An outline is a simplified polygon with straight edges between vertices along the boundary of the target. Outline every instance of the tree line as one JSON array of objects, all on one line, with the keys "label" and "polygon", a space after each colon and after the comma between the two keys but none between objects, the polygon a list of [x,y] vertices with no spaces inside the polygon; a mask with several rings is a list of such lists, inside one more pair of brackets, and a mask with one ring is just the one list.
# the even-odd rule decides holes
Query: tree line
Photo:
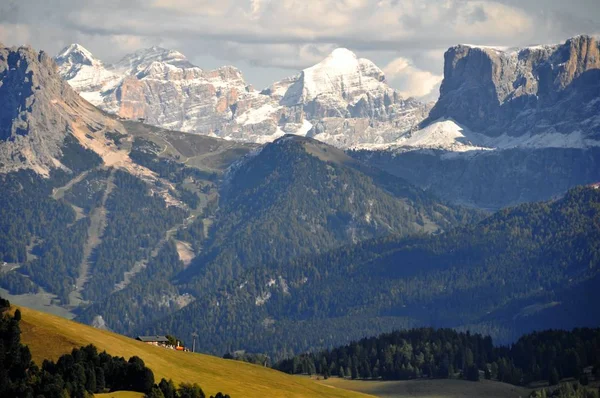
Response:
[{"label": "tree line", "polygon": [[383,334],[377,337],[366,338],[340,347],[296,356],[276,363],[275,368],[291,374],[317,374],[327,377],[334,376],[358,379],[404,380],[420,378],[460,378],[476,381],[483,377],[517,385],[525,385],[533,381],[548,380],[550,385],[556,385],[563,378],[576,378],[585,386],[589,380],[583,369],[590,367],[600,378],[600,328],[595,329],[583,328],[566,331],[551,330],[524,335],[512,346],[494,346],[491,337],[448,329],[419,328]]}]

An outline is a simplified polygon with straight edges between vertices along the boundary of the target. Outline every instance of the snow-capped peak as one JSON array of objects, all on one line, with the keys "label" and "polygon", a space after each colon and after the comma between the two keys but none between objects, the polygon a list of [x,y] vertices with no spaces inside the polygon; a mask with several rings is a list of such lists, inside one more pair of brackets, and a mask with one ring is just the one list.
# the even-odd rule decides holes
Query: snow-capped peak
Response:
[{"label": "snow-capped peak", "polygon": [[151,65],[156,62],[162,63],[180,68],[192,68],[194,67],[183,54],[177,51],[156,46],[140,50],[125,56],[115,65],[115,69],[120,70],[129,74],[135,74],[142,71]]},{"label": "snow-capped peak", "polygon": [[336,48],[322,61],[318,64],[325,64],[331,67],[343,68],[349,64],[355,63],[358,58],[356,54],[350,50],[346,48]]},{"label": "snow-capped peak", "polygon": [[370,60],[362,58],[358,58],[356,54],[345,48],[336,48],[324,60],[302,71],[298,79],[288,90],[281,102],[287,105],[309,102],[317,98],[334,97],[337,101],[353,104],[366,94],[375,91],[380,92],[387,89],[383,72]]},{"label": "snow-capped peak", "polygon": [[93,57],[92,53],[79,44],[75,43],[64,48],[59,54],[56,58],[56,62],[60,65],[67,64],[71,65],[76,64],[92,65],[100,62]]},{"label": "snow-capped peak", "polygon": [[117,79],[115,75],[106,68],[102,62],[94,57],[91,52],[80,45],[75,43],[63,49],[55,59],[58,66],[59,74],[76,90],[87,100],[97,106],[102,100],[95,95],[89,95],[81,91],[93,91],[105,85],[107,81],[113,81]]}]

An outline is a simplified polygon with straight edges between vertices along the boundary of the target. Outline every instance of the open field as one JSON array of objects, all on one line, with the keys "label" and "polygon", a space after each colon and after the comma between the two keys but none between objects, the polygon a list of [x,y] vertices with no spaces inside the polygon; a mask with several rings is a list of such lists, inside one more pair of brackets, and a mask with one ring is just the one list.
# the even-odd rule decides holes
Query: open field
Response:
[{"label": "open field", "polygon": [[[198,383],[209,397],[220,391],[229,394],[233,397],[324,397],[340,398],[363,397],[366,395],[318,383],[309,379],[292,376],[267,368],[237,361],[223,359],[207,355],[182,352],[151,346],[134,340],[128,337],[97,329],[52,315],[21,307],[22,315],[21,327],[22,333],[22,342],[30,347],[34,359],[39,365],[44,358],[56,359],[73,348],[92,343],[101,350],[105,350],[111,354],[125,357],[140,356],[153,371],[157,381],[163,377],[172,379],[177,383],[185,382]],[[109,394],[104,397],[133,398],[133,396]]]},{"label": "open field", "polygon": [[532,390],[499,382],[484,380],[477,382],[458,380],[439,379],[431,380],[387,381],[367,381],[330,378],[326,380],[319,380],[321,384],[364,393],[386,398],[407,397],[430,398],[463,398],[472,397],[501,398],[527,398]]}]

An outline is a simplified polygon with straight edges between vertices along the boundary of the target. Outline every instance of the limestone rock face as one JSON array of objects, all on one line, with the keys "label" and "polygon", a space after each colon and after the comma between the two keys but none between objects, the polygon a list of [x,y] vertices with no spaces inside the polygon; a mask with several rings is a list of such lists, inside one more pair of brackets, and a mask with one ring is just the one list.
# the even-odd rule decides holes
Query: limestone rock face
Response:
[{"label": "limestone rock face", "polygon": [[474,131],[492,137],[504,134],[514,137],[549,133],[569,134],[580,131],[588,138],[597,140],[600,135],[600,44],[596,38],[589,36],[578,36],[567,40],[564,44],[540,46],[518,49],[504,49],[460,45],[449,49],[445,54],[444,78],[440,91],[440,99],[434,107],[424,125],[441,118],[450,118]]},{"label": "limestone rock face", "polygon": [[75,44],[64,49],[56,58],[62,76],[86,99],[102,109],[128,119],[143,119],[148,123],[170,129],[209,135],[233,140],[262,143],[269,142],[288,133],[312,137],[344,148],[364,144],[382,144],[393,141],[424,119],[430,107],[415,100],[403,98],[386,84],[383,72],[369,60],[359,58],[348,49],[337,49],[323,61],[293,77],[284,79],[259,92],[246,83],[240,71],[235,67],[227,66],[211,71],[206,71],[192,65],[180,52],[154,47],[128,55],[114,65],[106,66],[81,46]]},{"label": "limestone rock face", "polygon": [[44,52],[37,52],[29,47],[0,47],[0,173],[13,171],[24,168],[32,169],[43,175],[48,175],[51,168],[65,168],[59,161],[62,145],[67,134],[74,131],[75,124],[80,127],[79,132],[84,135],[94,129],[101,129],[105,120],[99,111],[81,98],[68,84],[63,81],[57,72],[55,62]]},{"label": "limestone rock face", "polygon": [[460,45],[450,48],[445,55],[444,79],[440,91],[440,98],[418,130],[409,132],[393,143],[383,147],[381,151],[363,151],[357,154],[361,159],[400,177],[449,201],[489,209],[496,209],[529,201],[545,200],[561,195],[573,186],[594,183],[600,180],[600,44],[595,37],[577,36],[561,44],[512,49]]}]

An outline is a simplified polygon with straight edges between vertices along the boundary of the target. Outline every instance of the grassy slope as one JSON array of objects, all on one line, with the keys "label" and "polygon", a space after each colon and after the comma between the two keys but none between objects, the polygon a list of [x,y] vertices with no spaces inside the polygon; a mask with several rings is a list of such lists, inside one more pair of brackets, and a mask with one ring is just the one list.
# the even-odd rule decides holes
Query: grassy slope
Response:
[{"label": "grassy slope", "polygon": [[421,380],[399,381],[361,381],[336,378],[331,378],[319,382],[325,385],[351,390],[374,395],[384,398],[406,397],[425,398],[458,398],[477,397],[500,398],[511,398],[528,397],[532,390],[504,383],[484,380],[477,382],[472,382],[461,380]]},{"label": "grassy slope", "polygon": [[[263,367],[206,355],[179,352],[151,346],[124,336],[104,331],[48,314],[21,307],[22,315],[21,327],[23,343],[29,346],[35,361],[39,364],[45,358],[56,359],[73,348],[92,343],[101,350],[105,350],[109,353],[127,358],[137,355],[154,371],[156,381],[163,377],[173,379],[176,383],[185,382],[197,382],[209,396],[219,391],[227,393],[234,397],[357,397],[365,395],[319,384],[313,381],[292,376]],[[118,395],[121,398],[129,396]]]},{"label": "grassy slope", "polygon": [[144,394],[136,392],[124,391],[120,391],[116,392],[101,394],[95,394],[94,397],[97,398],[143,398]]}]

